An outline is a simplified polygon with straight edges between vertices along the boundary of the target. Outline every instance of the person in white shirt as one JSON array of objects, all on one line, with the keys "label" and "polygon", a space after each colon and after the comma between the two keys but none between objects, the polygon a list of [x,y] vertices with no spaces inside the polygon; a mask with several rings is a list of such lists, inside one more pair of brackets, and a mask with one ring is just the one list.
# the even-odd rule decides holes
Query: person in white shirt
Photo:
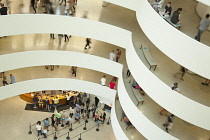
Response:
[{"label": "person in white shirt", "polygon": [[105,76],[106,78],[105,74],[102,79],[101,77],[101,85],[104,86],[106,85],[106,80]]},{"label": "person in white shirt", "polygon": [[39,137],[42,133],[42,126],[40,121],[38,121],[36,125],[36,127],[38,134],[38,139]]},{"label": "person in white shirt", "polygon": [[66,96],[66,105],[69,106],[70,102],[71,95],[70,97],[69,92]]},{"label": "person in white shirt", "polygon": [[116,56],[114,52],[114,51],[113,49],[109,56],[109,59],[113,61],[115,60]]},{"label": "person in white shirt", "polygon": [[70,109],[70,113],[69,115],[72,119],[72,115],[73,117],[75,110],[74,112],[74,107],[70,107],[69,111]]}]

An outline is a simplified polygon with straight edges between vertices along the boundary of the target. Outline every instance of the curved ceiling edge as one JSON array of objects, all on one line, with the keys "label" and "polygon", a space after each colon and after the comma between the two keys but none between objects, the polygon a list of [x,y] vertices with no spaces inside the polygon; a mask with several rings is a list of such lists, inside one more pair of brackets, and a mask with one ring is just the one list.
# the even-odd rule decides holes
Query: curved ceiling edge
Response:
[{"label": "curved ceiling edge", "polygon": [[120,102],[121,105],[125,113],[128,117],[129,119],[138,131],[146,138],[150,140],[154,140],[157,139],[157,136],[161,136],[161,139],[164,140],[178,140],[178,139],[167,133],[158,127],[150,121],[147,117],[143,115],[133,102],[127,92],[121,77],[118,83],[118,94]]},{"label": "curved ceiling edge", "polygon": [[172,90],[169,86],[164,83],[150,71],[148,69],[139,58],[134,48],[130,47],[130,49],[126,50],[126,58],[128,66],[134,78],[137,82],[152,99],[161,106],[178,117],[182,119],[199,127],[201,127],[205,129],[210,130],[210,125],[209,127],[210,121],[210,107],[205,106],[186,97],[177,92]]},{"label": "curved ceiling edge", "polygon": [[4,93],[5,94],[0,94],[0,100],[1,100],[18,95],[25,93],[33,92],[37,91],[48,90],[69,90],[82,91],[98,96],[100,96],[109,100],[111,102],[108,102],[105,100],[104,102],[109,105],[111,103],[113,104],[114,100],[115,100],[116,90],[113,90],[108,87],[102,86],[99,84],[94,83],[86,81],[74,79],[64,78],[44,78],[42,79],[37,79],[24,81],[13,84],[8,85],[6,86],[0,87],[0,93]]},{"label": "curved ceiling edge", "polygon": [[[139,8],[136,12],[137,21],[146,35],[154,45],[170,58],[179,64],[200,75],[203,77],[210,79],[210,70],[209,72],[210,67],[209,63],[210,57],[210,47],[197,41],[176,29],[169,24],[157,14],[146,0],[141,0],[137,1],[139,6],[140,5],[145,8]],[[153,20],[150,20],[152,16]],[[154,20],[156,24],[154,26]]]},{"label": "curved ceiling edge", "polygon": [[[43,33],[52,33],[60,34],[58,33],[69,34],[84,37],[90,38],[102,41],[125,48],[127,47],[128,43],[128,41],[126,37],[127,36],[131,34],[131,32],[115,26],[100,22],[91,20],[73,17],[56,15],[30,14],[26,14],[22,15],[19,14],[15,15],[1,16],[0,28],[1,32],[0,33],[0,37],[3,36],[18,35],[22,34]],[[69,30],[66,30],[65,26],[66,27],[70,27]],[[42,26],[40,26],[40,21],[42,21]],[[115,36],[119,36],[120,33],[120,37],[116,38]],[[80,30],[77,30],[79,26]],[[93,29],[99,29],[97,30],[92,31],[94,30]],[[63,26],[58,26],[58,25],[62,25]],[[24,31],[23,29],[24,26]],[[115,38],[117,39],[112,39]]]},{"label": "curved ceiling edge", "polygon": [[117,118],[115,107],[115,102],[112,107],[111,114],[112,128],[115,134],[115,136],[117,139],[118,140],[130,140],[128,138],[123,131],[121,127]]},{"label": "curved ceiling edge", "polygon": [[[173,27],[169,24],[157,14],[157,13],[151,6],[147,0],[134,0],[130,1],[126,0],[114,0],[116,1],[108,0],[104,0],[107,2],[111,3],[136,11],[136,17],[139,24],[145,34],[154,45],[170,58],[179,64],[200,75],[203,77],[210,79],[210,71],[208,70],[210,67],[208,64],[210,59],[210,47],[197,41],[185,34],[179,31]],[[140,7],[144,7],[145,8],[140,8]],[[175,53],[173,52],[178,52],[179,53]],[[151,19],[152,16],[152,21]],[[155,20],[155,25],[154,23]],[[203,55],[198,55],[201,54]]]},{"label": "curved ceiling edge", "polygon": [[[0,56],[0,65],[1,63],[0,71],[7,71],[16,69],[20,68],[36,66],[49,65],[56,65],[75,66],[90,69],[105,73],[114,76],[119,77],[121,74],[122,69],[123,65],[107,59],[100,57],[88,54],[76,52],[66,51],[46,50],[42,51],[31,51],[21,52],[3,55]],[[47,57],[49,59],[46,59],[46,55]]]},{"label": "curved ceiling edge", "polygon": [[[204,106],[183,96],[173,92],[170,88],[161,81],[154,75],[149,71],[139,58],[134,49],[133,46],[130,32],[124,32],[123,28],[121,32],[126,34],[121,34],[120,32],[120,28],[116,27],[119,32],[115,33],[120,33],[124,38],[122,39],[126,39],[126,48],[127,46],[126,54],[127,62],[130,69],[133,75],[137,81],[147,93],[151,98],[163,107],[167,109],[174,114],[184,120],[203,128],[210,130],[210,126],[206,125],[210,124],[209,120],[210,112],[209,107]],[[98,39],[99,41],[102,36],[107,36],[105,31],[101,31],[102,28],[97,31],[97,35],[91,32],[95,32],[95,30],[91,30],[89,33],[91,33],[91,34],[97,36],[95,37],[100,36]],[[91,25],[92,25],[97,24],[101,24],[100,26],[98,25],[91,28],[90,29],[95,29],[104,25],[106,26],[105,30],[109,30],[110,31],[108,27],[111,27],[111,25],[107,25],[99,22],[94,22],[94,24],[91,21]],[[105,38],[110,42],[115,41],[116,44],[116,40],[120,41],[119,39],[119,35],[115,36],[115,34],[110,38]],[[81,27],[76,26],[74,30],[78,31],[78,34],[83,34],[86,30],[84,31],[80,28]],[[56,17],[48,15],[42,15],[42,17],[54,17],[54,22],[58,21],[57,20],[57,15]],[[59,31],[59,28],[54,28],[50,27],[47,32],[49,32],[53,30]],[[55,64],[54,62],[50,62],[49,60],[46,60],[48,66],[50,64]],[[119,73],[122,74],[122,65],[121,68],[116,74],[119,76]],[[58,66],[60,62],[63,63],[60,59],[60,57],[56,62],[58,63],[56,63]],[[85,19],[80,19],[79,21],[83,22],[90,21]],[[153,84],[149,83],[148,85],[148,79],[153,82]],[[46,24],[52,22],[52,18],[50,21],[46,21]],[[68,33],[65,31],[68,35],[73,29],[68,31]],[[200,120],[195,120],[195,118],[200,118]],[[45,28],[47,28],[46,25],[41,27]],[[28,21],[24,21],[23,23],[28,23]],[[129,57],[127,52],[129,52],[129,55],[133,57]],[[102,58],[94,56],[96,57],[95,58],[100,59]],[[12,15],[11,17],[17,16],[18,15]],[[70,19],[77,19],[75,18],[71,18],[67,17]],[[110,63],[110,60],[107,60],[108,63]],[[45,65],[41,62],[38,62],[43,65]],[[89,22],[87,25],[86,24],[84,25],[89,26]],[[63,29],[61,25],[61,29],[63,32]],[[79,31],[83,31],[84,32],[79,33]],[[114,70],[116,71],[119,69],[117,68]],[[183,103],[185,103],[183,107],[182,105],[181,107],[181,103],[183,106]],[[69,23],[72,20],[68,20]],[[114,30],[116,28],[110,28]],[[111,34],[109,31],[107,34]],[[89,34],[85,33],[85,36]],[[13,63],[15,63],[15,60],[13,60]],[[145,72],[143,73],[139,73],[143,71]],[[6,17],[10,17],[11,16],[4,16]],[[18,32],[21,33],[20,29]],[[31,16],[34,18],[34,16],[30,15]],[[26,61],[22,62],[26,63]],[[158,97],[157,95],[158,92]],[[165,99],[164,101],[162,100]],[[190,113],[185,113],[188,112]]]}]

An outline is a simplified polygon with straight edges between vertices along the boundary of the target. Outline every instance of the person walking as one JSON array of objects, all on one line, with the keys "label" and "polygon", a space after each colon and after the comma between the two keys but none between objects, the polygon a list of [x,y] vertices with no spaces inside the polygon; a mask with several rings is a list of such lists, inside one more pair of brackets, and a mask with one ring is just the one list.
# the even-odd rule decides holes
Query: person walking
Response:
[{"label": "person walking", "polygon": [[114,81],[111,81],[109,84],[110,89],[115,89],[116,83],[115,85]]},{"label": "person walking", "polygon": [[203,18],[200,22],[200,23],[197,27],[198,31],[197,35],[195,37],[196,40],[200,42],[200,39],[203,32],[207,30],[210,24],[209,16],[210,16],[209,14],[206,14],[205,18]]},{"label": "person walking", "polygon": [[98,117],[98,118],[96,122],[97,125],[99,126],[101,123],[102,121],[102,125],[104,121],[102,116]]},{"label": "person walking", "polygon": [[53,99],[54,103],[54,107],[57,108],[58,108],[59,99],[60,98],[56,97]]},{"label": "person walking", "polygon": [[9,85],[8,84],[8,83],[5,75],[3,78],[3,79],[2,83],[3,81],[3,86]]},{"label": "person walking", "polygon": [[110,61],[111,59],[113,62],[116,57],[115,52],[114,54],[114,50],[113,49],[111,53],[110,51],[109,57]]},{"label": "person walking", "polygon": [[44,108],[44,102],[41,96],[40,98],[39,96],[38,100],[39,108]]},{"label": "person walking", "polygon": [[100,101],[97,97],[96,95],[95,97],[95,106],[97,109],[98,105],[99,101]]},{"label": "person walking", "polygon": [[61,121],[60,123],[62,115],[58,112],[55,114],[56,118],[56,122],[57,124],[61,124]]},{"label": "person walking", "polygon": [[72,72],[72,76],[73,74],[75,78],[76,76],[77,67],[73,66],[71,68]]},{"label": "person walking", "polygon": [[38,134],[38,140],[40,137],[41,134],[42,136],[42,128],[41,121],[39,121],[36,123],[36,127]]},{"label": "person walking", "polygon": [[102,123],[103,125],[106,119],[106,113],[104,111],[103,116],[103,121]]},{"label": "person walking", "polygon": [[69,39],[68,35],[64,34],[65,41],[64,41],[65,43],[67,39],[69,42]]},{"label": "person walking", "polygon": [[50,112],[53,105],[53,101],[52,98],[49,98],[49,110]]},{"label": "person walking", "polygon": [[74,0],[69,0],[69,4],[70,8],[69,9],[71,13],[70,12],[70,16],[71,14],[72,16],[75,11],[75,9],[74,4],[75,6]]},{"label": "person walking", "polygon": [[42,13],[48,13],[49,8],[50,4],[50,0],[44,0],[44,10],[46,10]]},{"label": "person walking", "polygon": [[12,84],[16,83],[15,77],[11,74],[10,75],[10,84]]},{"label": "person walking", "polygon": [[68,0],[66,4],[65,10],[64,14],[66,15],[70,14],[68,15],[71,15],[70,10],[70,1]]},{"label": "person walking", "polygon": [[55,39],[54,34],[52,32],[50,35],[50,39]]},{"label": "person walking", "polygon": [[71,117],[67,116],[65,119],[66,123],[64,123],[68,126],[70,126],[71,120],[72,120]]},{"label": "person walking", "polygon": [[118,49],[117,50],[116,62],[118,62],[121,55],[121,51],[122,50]]},{"label": "person walking", "polygon": [[126,75],[126,77],[130,77],[131,73],[129,69],[128,68]]},{"label": "person walking", "polygon": [[79,122],[80,124],[80,113],[78,112],[76,112],[75,117],[75,122],[73,123]]},{"label": "person walking", "polygon": [[37,101],[38,99],[37,94],[35,94],[32,99],[33,103],[33,108],[36,108]]},{"label": "person walking", "polygon": [[46,129],[48,128],[44,127],[43,132],[44,133],[42,133],[45,139],[47,139],[47,131],[50,131]]},{"label": "person walking", "polygon": [[80,107],[81,107],[81,114],[83,114],[84,110],[84,103],[82,103]]},{"label": "person walking", "polygon": [[105,74],[101,79],[101,84],[102,86],[106,86],[106,80],[105,76],[106,78]]},{"label": "person walking", "polygon": [[89,108],[90,103],[90,99],[88,98],[87,97],[86,104],[86,110],[90,109]]},{"label": "person walking", "polygon": [[48,132],[49,130],[48,131],[49,124],[49,119],[47,118],[42,122],[44,122],[44,126],[47,130]]},{"label": "person walking", "polygon": [[72,118],[74,114],[74,107],[70,107],[69,111],[70,109],[70,113],[69,116]]},{"label": "person walking", "polygon": [[169,133],[169,129],[172,129],[173,125],[173,123],[174,115],[172,114],[169,116],[168,117],[167,122],[164,124],[162,125],[166,128],[166,132]]},{"label": "person walking", "polygon": [[35,0],[31,0],[31,7],[32,7],[34,11],[34,15],[36,13],[36,9]]},{"label": "person walking", "polygon": [[51,119],[52,127],[54,127],[56,120],[55,114],[52,114]]},{"label": "person walking", "polygon": [[90,44],[92,43],[90,38],[86,38],[86,44],[84,49],[88,49],[87,48],[88,45],[90,50],[91,47]]},{"label": "person walking", "polygon": [[70,99],[71,97],[68,93],[66,96],[66,104],[68,107],[70,103]]},{"label": "person walking", "polygon": [[97,122],[99,118],[99,116],[98,111],[95,111],[94,116],[95,122]]},{"label": "person walking", "polygon": [[183,78],[187,71],[187,69],[185,67],[181,66],[181,71],[182,73],[180,78],[183,82],[185,80]]},{"label": "person walking", "polygon": [[88,95],[86,95],[88,94],[84,92],[83,97],[83,101],[81,102],[85,102],[86,100]]},{"label": "person walking", "polygon": [[48,111],[50,111],[49,98],[47,96],[45,99],[45,106]]},{"label": "person walking", "polygon": [[63,37],[63,34],[58,34],[59,41],[59,45],[61,45],[61,41]]},{"label": "person walking", "polygon": [[[59,5],[62,5],[63,1],[64,1],[64,6],[66,6],[66,2],[67,0],[61,0],[61,1]],[[60,0],[59,0],[59,1],[60,1]]]},{"label": "person walking", "polygon": [[76,112],[80,112],[79,113],[81,112],[81,107],[77,102],[76,105]]}]

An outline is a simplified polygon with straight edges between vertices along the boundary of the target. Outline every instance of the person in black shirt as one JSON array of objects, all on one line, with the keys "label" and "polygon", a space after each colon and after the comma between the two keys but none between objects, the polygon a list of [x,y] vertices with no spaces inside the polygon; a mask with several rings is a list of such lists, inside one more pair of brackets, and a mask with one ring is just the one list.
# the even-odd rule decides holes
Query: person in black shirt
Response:
[{"label": "person in black shirt", "polygon": [[5,7],[3,3],[1,3],[0,14],[3,15],[7,15],[8,8],[6,7]]},{"label": "person in black shirt", "polygon": [[179,8],[175,11],[174,12],[171,18],[171,22],[174,24],[178,24],[176,23],[180,22],[180,18],[181,14],[180,13],[182,10],[182,8]]},{"label": "person in black shirt", "polygon": [[164,12],[159,12],[159,14],[160,14],[162,18],[168,18],[171,14],[172,9],[171,4],[171,2],[168,2],[166,6],[165,5],[165,9]]}]

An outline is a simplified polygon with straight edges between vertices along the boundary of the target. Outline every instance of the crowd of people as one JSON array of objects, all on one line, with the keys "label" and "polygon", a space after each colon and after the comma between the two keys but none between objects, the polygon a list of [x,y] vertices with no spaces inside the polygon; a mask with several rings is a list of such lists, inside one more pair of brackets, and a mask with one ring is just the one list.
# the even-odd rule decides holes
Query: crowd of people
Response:
[{"label": "crowd of people", "polygon": [[[52,126],[55,132],[57,132],[59,129],[59,125],[65,125],[61,127],[65,127],[68,128],[72,124],[80,123],[81,119],[85,121],[86,120],[90,119],[94,120],[97,125],[104,124],[106,117],[107,116],[105,111],[102,113],[97,109],[99,101],[100,100],[96,97],[95,96],[95,101],[92,105],[90,99],[91,98],[84,96],[78,96],[81,94],[78,94],[73,102],[67,102],[67,105],[71,107],[69,109],[54,113],[53,113],[51,117],[47,118],[42,121],[38,121],[36,124],[36,128],[38,135],[38,139],[42,135],[45,137],[43,138],[47,138],[47,132],[49,131],[49,127]],[[47,103],[46,106],[47,108]]]}]

